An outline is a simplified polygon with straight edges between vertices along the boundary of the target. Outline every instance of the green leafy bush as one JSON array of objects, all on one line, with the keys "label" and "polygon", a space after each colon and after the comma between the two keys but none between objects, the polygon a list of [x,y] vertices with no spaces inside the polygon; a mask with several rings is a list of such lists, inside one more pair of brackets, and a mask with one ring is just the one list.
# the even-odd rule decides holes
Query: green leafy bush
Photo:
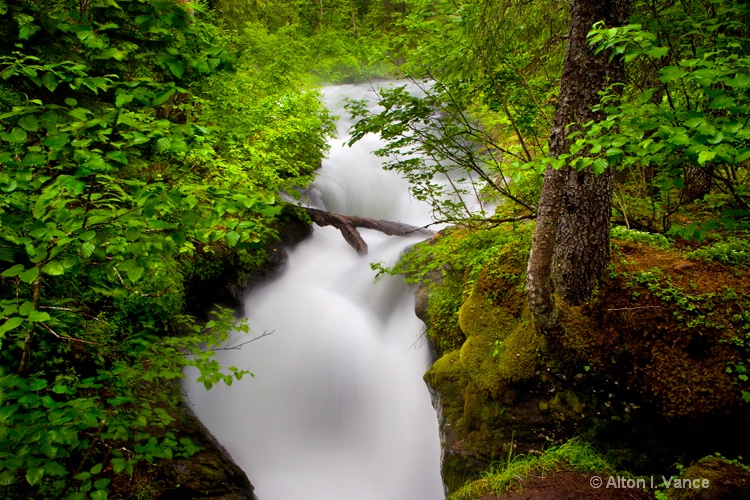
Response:
[{"label": "green leafy bush", "polygon": [[747,238],[729,237],[726,239],[700,248],[688,253],[687,257],[698,259],[719,262],[726,264],[746,267],[750,266],[750,242]]}]

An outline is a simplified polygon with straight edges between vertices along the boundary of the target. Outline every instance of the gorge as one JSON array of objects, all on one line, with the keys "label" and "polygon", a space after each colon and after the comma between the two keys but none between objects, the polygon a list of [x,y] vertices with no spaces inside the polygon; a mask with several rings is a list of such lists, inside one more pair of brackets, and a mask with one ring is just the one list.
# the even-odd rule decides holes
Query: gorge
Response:
[{"label": "gorge", "polygon": [[[252,337],[265,333],[269,335],[238,350],[225,350],[218,353],[221,363],[249,369],[254,375],[227,387],[222,385],[207,391],[193,381],[184,387],[196,413],[253,481],[259,500],[273,499],[433,500],[444,497],[439,468],[440,446],[436,415],[422,377],[430,362],[422,324],[414,314],[413,290],[397,277],[384,277],[374,282],[371,260],[393,265],[403,250],[425,236],[396,237],[365,229],[362,233],[369,246],[368,257],[358,256],[332,227],[316,227],[312,237],[291,250],[288,264],[274,280],[255,287],[245,301]],[[409,198],[407,183],[395,173],[381,170],[378,158],[370,154],[379,142],[373,137],[350,148],[345,146],[349,122],[341,117],[331,151],[309,193],[309,205],[331,211],[423,225],[430,222],[429,208]],[[329,109],[341,114],[343,98],[361,98],[371,93],[369,84],[329,86],[323,90]],[[230,342],[237,345],[245,340],[237,335]]]}]

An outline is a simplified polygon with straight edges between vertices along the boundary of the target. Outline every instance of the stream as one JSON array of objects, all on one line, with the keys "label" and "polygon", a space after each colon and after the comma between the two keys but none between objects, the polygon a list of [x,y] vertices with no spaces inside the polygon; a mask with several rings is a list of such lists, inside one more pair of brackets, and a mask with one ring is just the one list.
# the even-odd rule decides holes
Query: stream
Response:
[{"label": "stream", "polygon": [[[291,250],[288,264],[276,279],[254,288],[245,300],[252,336],[271,333],[239,350],[219,351],[221,365],[249,369],[255,377],[246,377],[229,387],[220,384],[208,391],[191,380],[184,385],[193,410],[251,479],[258,500],[439,500],[444,498],[440,469],[440,447],[437,417],[422,377],[431,360],[422,334],[424,325],[414,314],[414,289],[397,277],[384,277],[376,282],[370,263],[377,260],[392,266],[406,248],[423,238],[386,236],[371,230],[360,230],[369,247],[369,255],[359,257],[335,228],[314,226],[314,235]],[[337,137],[331,141],[331,151],[309,193],[309,205],[348,215],[357,215],[421,225],[431,222],[429,208],[409,198],[407,183],[396,173],[382,170],[381,160],[370,153],[379,146],[379,138],[368,136],[351,148],[344,146],[350,124],[342,107],[344,97],[359,99],[372,94],[370,83],[324,87],[325,103],[334,114],[340,115]],[[248,339],[238,334],[231,339],[236,345]]]}]

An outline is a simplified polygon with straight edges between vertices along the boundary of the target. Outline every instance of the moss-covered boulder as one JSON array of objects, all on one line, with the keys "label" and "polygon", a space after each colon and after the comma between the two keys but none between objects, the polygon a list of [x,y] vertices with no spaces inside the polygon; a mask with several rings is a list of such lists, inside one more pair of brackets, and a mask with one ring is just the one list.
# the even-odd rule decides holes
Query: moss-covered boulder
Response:
[{"label": "moss-covered boulder", "polygon": [[[521,402],[533,389],[518,390],[538,372],[544,343],[532,327],[528,312],[522,301],[514,300],[522,291],[518,278],[523,272],[512,273],[513,252],[505,252],[504,272],[482,272],[457,314],[458,324],[466,340],[460,348],[447,353],[437,360],[425,376],[427,383],[438,396],[443,446],[442,468],[443,478],[450,491],[461,486],[467,479],[492,462],[507,456],[509,452],[517,451],[519,442],[523,443],[523,450],[528,451],[528,442],[538,448],[544,440],[526,435],[539,432],[541,410],[532,401]],[[522,259],[515,259],[516,266]]]},{"label": "moss-covered boulder", "polygon": [[708,457],[697,462],[683,471],[679,478],[673,479],[667,491],[667,498],[674,500],[706,500],[745,499],[750,498],[750,470],[744,465],[717,457]]},{"label": "moss-covered boulder", "polygon": [[[573,308],[558,301],[559,328],[555,335],[543,339],[533,326],[526,303],[525,284],[526,246],[505,244],[485,253],[479,269],[465,268],[463,288],[449,296],[460,305],[429,308],[434,294],[447,304],[441,282],[428,286],[428,337],[438,344],[445,329],[431,326],[454,324],[464,341],[443,353],[424,377],[434,394],[441,415],[443,446],[443,477],[449,492],[511,453],[532,453],[578,435],[607,451],[618,467],[644,474],[668,470],[675,462],[688,461],[718,451],[733,457],[745,452],[750,441],[745,432],[750,416],[742,399],[742,371],[747,357],[742,332],[750,331],[750,287],[750,273],[747,269],[697,261],[688,262],[680,252],[642,243],[616,242],[612,267],[590,302]],[[467,238],[457,230],[457,238]]]}]

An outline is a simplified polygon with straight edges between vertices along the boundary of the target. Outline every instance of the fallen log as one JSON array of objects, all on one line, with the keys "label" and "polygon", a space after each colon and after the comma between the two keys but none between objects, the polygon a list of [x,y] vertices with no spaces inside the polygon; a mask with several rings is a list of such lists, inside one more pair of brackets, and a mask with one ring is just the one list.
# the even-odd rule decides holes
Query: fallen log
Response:
[{"label": "fallen log", "polygon": [[375,219],[358,216],[348,216],[309,207],[303,207],[312,221],[320,226],[332,226],[337,228],[347,242],[361,255],[367,254],[368,250],[367,244],[362,237],[357,228],[363,228],[376,230],[388,235],[405,236],[415,234],[434,234],[430,230],[398,222]]}]

